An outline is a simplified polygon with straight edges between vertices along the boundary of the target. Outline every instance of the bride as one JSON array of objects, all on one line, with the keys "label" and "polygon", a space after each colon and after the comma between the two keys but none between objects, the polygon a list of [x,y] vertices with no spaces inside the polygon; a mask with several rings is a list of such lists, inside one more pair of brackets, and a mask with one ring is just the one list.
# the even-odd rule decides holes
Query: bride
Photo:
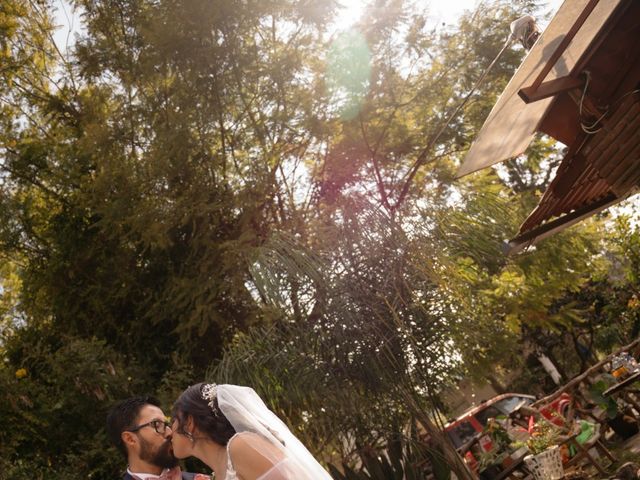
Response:
[{"label": "bride", "polygon": [[309,480],[332,479],[300,441],[294,436],[283,422],[267,407],[254,390],[248,387],[199,383],[188,388],[180,395],[173,408],[172,441],[174,454],[178,459],[193,456],[201,460],[214,471],[216,479],[231,480]]}]

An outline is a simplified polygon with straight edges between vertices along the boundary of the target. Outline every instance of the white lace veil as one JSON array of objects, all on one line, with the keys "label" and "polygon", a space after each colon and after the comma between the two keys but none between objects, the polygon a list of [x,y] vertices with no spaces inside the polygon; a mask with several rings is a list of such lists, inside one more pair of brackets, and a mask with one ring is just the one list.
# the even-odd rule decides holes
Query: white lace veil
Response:
[{"label": "white lace veil", "polygon": [[217,385],[216,394],[219,408],[237,432],[253,432],[262,436],[282,451],[285,461],[276,468],[273,476],[267,475],[261,478],[267,480],[271,478],[285,478],[308,480],[332,479],[327,471],[317,462],[313,456],[288,428],[265,404],[252,388],[227,384]]}]

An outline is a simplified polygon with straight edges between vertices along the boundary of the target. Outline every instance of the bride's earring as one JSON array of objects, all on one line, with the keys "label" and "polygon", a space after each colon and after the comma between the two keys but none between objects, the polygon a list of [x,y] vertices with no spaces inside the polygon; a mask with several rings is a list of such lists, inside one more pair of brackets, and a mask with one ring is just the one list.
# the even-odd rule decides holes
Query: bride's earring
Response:
[{"label": "bride's earring", "polygon": [[193,445],[195,442],[195,438],[193,434],[192,433],[185,430],[184,434],[190,441]]}]

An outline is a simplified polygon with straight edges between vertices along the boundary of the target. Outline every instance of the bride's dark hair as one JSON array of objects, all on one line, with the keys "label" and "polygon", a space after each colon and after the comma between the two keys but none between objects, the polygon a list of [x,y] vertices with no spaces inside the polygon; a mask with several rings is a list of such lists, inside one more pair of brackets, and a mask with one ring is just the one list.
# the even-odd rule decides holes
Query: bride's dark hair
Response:
[{"label": "bride's dark hair", "polygon": [[214,410],[208,404],[208,400],[203,399],[202,390],[204,383],[199,383],[189,387],[179,396],[173,407],[172,417],[177,419],[178,427],[175,431],[185,435],[184,426],[188,418],[192,418],[195,426],[203,433],[220,445],[226,446],[228,442],[236,432],[231,424],[219,409],[217,399],[214,400]]}]

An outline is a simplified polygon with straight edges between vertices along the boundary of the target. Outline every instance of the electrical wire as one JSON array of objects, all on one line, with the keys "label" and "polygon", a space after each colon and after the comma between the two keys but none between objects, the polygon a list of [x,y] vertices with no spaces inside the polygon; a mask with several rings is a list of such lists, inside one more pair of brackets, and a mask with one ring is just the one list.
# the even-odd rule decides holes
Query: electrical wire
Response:
[{"label": "electrical wire", "polygon": [[582,118],[583,114],[583,105],[587,90],[591,80],[591,75],[590,71],[586,70],[583,72],[586,77],[585,85],[582,92],[579,104],[579,116],[581,129],[590,136],[598,132],[603,128],[602,126],[598,127],[597,126],[610,111],[612,107],[616,105],[629,95],[632,95],[640,92],[640,88],[627,92],[618,98],[611,104],[607,106],[604,111],[594,122],[589,125],[585,124]]},{"label": "electrical wire", "polygon": [[582,119],[583,113],[583,105],[587,90],[589,85],[591,81],[591,75],[590,71],[586,70],[582,73],[584,73],[586,77],[585,85],[582,92],[579,104],[579,112],[580,126],[584,132],[590,135],[594,134],[601,130],[602,126],[596,129],[595,128],[599,123],[607,114],[609,111],[609,107],[607,107],[602,115],[590,125],[586,125]]},{"label": "electrical wire", "polygon": [[430,149],[437,141],[446,128],[457,114],[465,105],[493,67],[497,62],[505,51],[510,45],[514,39],[513,35],[510,35],[497,55],[475,83],[471,89],[441,125],[435,136],[431,140],[427,148],[423,149],[423,152],[429,151]]}]

